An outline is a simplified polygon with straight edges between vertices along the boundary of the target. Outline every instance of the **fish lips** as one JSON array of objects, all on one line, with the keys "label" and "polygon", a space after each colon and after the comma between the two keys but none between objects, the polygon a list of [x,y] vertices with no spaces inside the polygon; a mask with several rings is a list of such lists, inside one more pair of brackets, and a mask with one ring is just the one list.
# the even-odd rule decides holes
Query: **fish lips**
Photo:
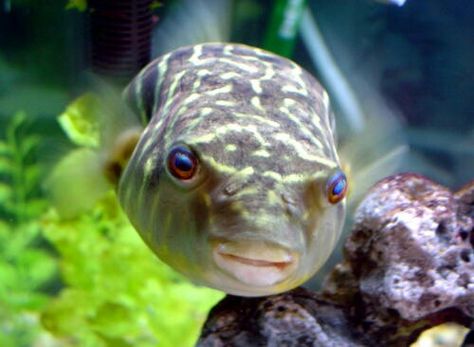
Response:
[{"label": "fish lips", "polygon": [[214,242],[212,253],[214,262],[218,268],[243,284],[253,287],[267,287],[276,285],[288,279],[298,266],[299,261],[299,257],[297,253],[288,250],[278,245],[266,242],[248,241],[220,241]]}]

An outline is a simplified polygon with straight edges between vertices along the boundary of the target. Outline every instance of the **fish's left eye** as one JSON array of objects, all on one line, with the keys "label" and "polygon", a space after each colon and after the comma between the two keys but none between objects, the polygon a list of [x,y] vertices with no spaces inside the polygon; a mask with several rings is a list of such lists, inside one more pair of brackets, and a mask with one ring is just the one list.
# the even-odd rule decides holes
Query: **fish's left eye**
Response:
[{"label": "fish's left eye", "polygon": [[167,162],[168,170],[175,178],[182,180],[188,180],[194,177],[197,170],[198,165],[198,161],[196,157],[192,151],[188,148],[184,146],[176,146],[169,153]]},{"label": "fish's left eye", "polygon": [[347,180],[345,175],[342,171],[338,171],[329,177],[326,186],[326,193],[328,201],[332,204],[335,204],[343,200],[346,195],[348,186]]}]

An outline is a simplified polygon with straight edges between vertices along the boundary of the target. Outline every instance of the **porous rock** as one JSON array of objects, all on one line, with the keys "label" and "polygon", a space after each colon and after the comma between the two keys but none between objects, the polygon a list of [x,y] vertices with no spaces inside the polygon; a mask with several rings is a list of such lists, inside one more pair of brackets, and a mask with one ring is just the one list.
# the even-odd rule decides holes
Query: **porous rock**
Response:
[{"label": "porous rock", "polygon": [[336,266],[328,278],[321,292],[314,292],[301,288],[277,295],[258,298],[244,298],[228,296],[213,308],[202,331],[198,346],[381,346],[406,346],[415,341],[422,331],[445,322],[454,322],[474,329],[474,181],[454,194],[446,188],[418,175],[412,174],[399,174],[380,181],[368,193],[357,210],[353,229],[345,244],[343,261]]}]

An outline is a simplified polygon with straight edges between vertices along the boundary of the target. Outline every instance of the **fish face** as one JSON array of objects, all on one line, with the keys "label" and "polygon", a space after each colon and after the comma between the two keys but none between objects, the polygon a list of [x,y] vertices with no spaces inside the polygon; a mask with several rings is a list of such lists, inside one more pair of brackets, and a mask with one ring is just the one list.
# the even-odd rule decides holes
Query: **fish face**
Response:
[{"label": "fish face", "polygon": [[[334,170],[332,166],[326,167],[319,162],[293,159],[295,150],[292,145],[278,139],[277,133],[251,123],[265,139],[267,154],[259,156],[264,150],[252,132],[230,132],[218,141],[205,134],[219,134],[219,129],[206,127],[208,133],[204,134],[202,128],[197,128],[190,138],[177,121],[177,126],[184,134],[173,133],[177,140],[162,151],[165,155],[152,151],[141,159],[145,165],[130,166],[125,179],[143,177],[136,182],[149,182],[146,186],[141,187],[128,197],[129,205],[124,205],[133,223],[151,249],[155,251],[159,258],[195,282],[236,295],[247,296],[267,295],[291,289],[303,283],[317,271],[329,255],[340,233],[344,216],[344,203],[332,204],[327,200],[326,187]],[[147,148],[145,135],[138,148]],[[123,186],[135,186],[123,181]],[[180,166],[181,171],[176,173],[176,166]],[[163,133],[155,138],[166,137]],[[229,145],[222,146],[222,141]]]},{"label": "fish face", "polygon": [[341,222],[344,218],[344,208],[343,204],[337,206],[321,203],[314,193],[320,184],[306,181],[297,187],[289,187],[260,176],[255,181],[250,180],[247,186],[229,196],[225,193],[218,199],[212,199],[214,222],[208,232],[212,255],[206,278],[215,287],[232,294],[245,296],[268,295],[291,289],[301,284],[314,274],[324,262],[337,239],[340,232]]},{"label": "fish face", "polygon": [[295,64],[283,58],[247,46],[218,44],[205,44],[178,50],[151,64],[128,88],[143,119],[150,119],[119,182],[118,192],[121,203],[131,222],[151,249],[165,262],[195,282],[236,295],[257,296],[277,293],[294,288],[305,281],[319,269],[332,251],[341,231],[345,212],[343,197],[346,187],[345,179],[340,173],[327,94],[314,79]]}]

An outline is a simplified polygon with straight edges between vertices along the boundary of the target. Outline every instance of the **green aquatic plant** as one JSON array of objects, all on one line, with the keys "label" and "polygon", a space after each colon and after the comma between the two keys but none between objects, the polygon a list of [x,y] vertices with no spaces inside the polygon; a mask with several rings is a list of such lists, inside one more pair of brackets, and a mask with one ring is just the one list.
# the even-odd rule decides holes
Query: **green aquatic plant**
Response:
[{"label": "green aquatic plant", "polygon": [[41,138],[30,130],[32,123],[23,112],[18,112],[10,120],[5,128],[5,132],[0,142],[0,304],[0,346],[30,346],[42,331],[38,318],[38,313],[48,300],[47,290],[56,272],[56,261],[43,245],[45,240],[41,238],[42,230],[36,218],[44,211],[45,201],[41,198],[39,189],[42,170],[36,159],[35,153]]},{"label": "green aquatic plant", "polygon": [[14,225],[1,221],[0,226],[0,346],[28,346],[43,332],[38,319],[38,313],[49,299],[46,289],[54,277],[56,270],[56,262],[52,256],[38,245],[41,235],[41,230],[36,222],[25,223]]},{"label": "green aquatic plant", "polygon": [[37,161],[35,156],[40,142],[40,136],[31,132],[31,128],[32,122],[29,120],[24,112],[17,112],[11,119],[6,127],[4,137],[0,142],[0,213],[5,219],[13,221],[15,223],[20,224],[37,216],[45,209],[46,205],[45,200],[41,198],[40,189],[40,184],[41,166]]},{"label": "green aquatic plant", "polygon": [[46,236],[59,252],[62,276],[65,286],[58,297],[52,301],[42,315],[42,321],[45,327],[56,336],[66,338],[66,346],[88,346],[92,347],[119,346],[191,346],[197,338],[201,326],[210,307],[223,297],[221,293],[205,288],[200,288],[193,285],[159,261],[149,250],[118,208],[115,195],[110,194],[100,201],[93,210],[69,221],[62,221],[53,211],[47,215],[43,222],[46,230]]}]

